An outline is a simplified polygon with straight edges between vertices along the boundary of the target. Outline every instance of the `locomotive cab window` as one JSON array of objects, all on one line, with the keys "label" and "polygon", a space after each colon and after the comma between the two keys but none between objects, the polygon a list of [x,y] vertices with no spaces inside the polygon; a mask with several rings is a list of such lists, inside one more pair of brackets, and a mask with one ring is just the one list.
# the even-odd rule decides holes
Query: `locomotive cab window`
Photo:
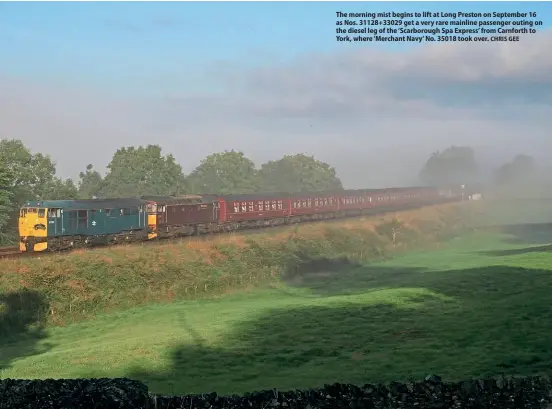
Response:
[{"label": "locomotive cab window", "polygon": [[39,209],[38,212],[38,216],[39,218],[43,218],[45,215],[45,209]]},{"label": "locomotive cab window", "polygon": [[20,211],[20,217],[25,217],[27,214],[27,210],[26,208],[22,208]]},{"label": "locomotive cab window", "polygon": [[48,212],[48,217],[52,218],[57,217],[61,217],[61,209],[49,209]]},{"label": "locomotive cab window", "polygon": [[133,214],[137,214],[137,208],[135,207],[131,208],[124,208],[120,209],[120,214],[124,216],[133,215]]},{"label": "locomotive cab window", "polygon": [[105,209],[105,212],[106,216],[111,216],[112,209]]}]

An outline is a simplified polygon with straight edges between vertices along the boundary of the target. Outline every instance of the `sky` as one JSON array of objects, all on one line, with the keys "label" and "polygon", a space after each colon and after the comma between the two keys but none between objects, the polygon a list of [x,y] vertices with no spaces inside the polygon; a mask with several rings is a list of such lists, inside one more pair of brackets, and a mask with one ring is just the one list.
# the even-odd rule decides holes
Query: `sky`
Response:
[{"label": "sky", "polygon": [[[473,146],[489,166],[511,159],[515,153],[529,153],[544,162],[551,158],[552,42],[552,4],[543,2],[199,2],[92,2],[58,3],[0,2],[0,137],[21,139],[34,151],[51,154],[62,177],[74,177],[90,163],[102,171],[117,148],[130,145],[160,144],[165,153],[173,153],[188,173],[208,154],[227,149],[241,150],[258,164],[287,154],[306,153],[333,164],[348,187],[390,186],[417,183],[417,173],[431,152],[453,144]],[[335,41],[336,11],[350,12],[421,11],[444,12],[535,12],[543,24],[536,33],[522,37],[518,43],[439,43],[427,44],[345,43]]]}]

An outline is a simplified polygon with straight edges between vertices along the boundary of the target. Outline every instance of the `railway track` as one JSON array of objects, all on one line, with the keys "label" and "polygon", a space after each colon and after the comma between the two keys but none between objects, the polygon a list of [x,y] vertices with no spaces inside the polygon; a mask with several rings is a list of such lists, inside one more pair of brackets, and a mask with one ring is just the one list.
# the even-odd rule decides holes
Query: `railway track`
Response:
[{"label": "railway track", "polygon": [[0,247],[0,258],[18,256],[22,254],[20,251],[18,246],[10,246],[8,247]]}]

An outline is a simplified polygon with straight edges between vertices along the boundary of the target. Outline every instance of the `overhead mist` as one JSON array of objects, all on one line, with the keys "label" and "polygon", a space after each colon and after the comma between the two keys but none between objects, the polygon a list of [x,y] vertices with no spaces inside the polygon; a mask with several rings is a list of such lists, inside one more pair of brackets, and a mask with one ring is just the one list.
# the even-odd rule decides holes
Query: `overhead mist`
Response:
[{"label": "overhead mist", "polygon": [[141,93],[138,88],[130,92],[86,85],[71,85],[62,81],[32,81],[9,74],[0,74],[0,137],[22,139],[33,151],[51,154],[62,177],[74,177],[91,162],[101,173],[119,147],[159,144],[165,153],[174,155],[185,173],[189,173],[210,153],[233,149],[241,151],[258,165],[286,154],[305,153],[334,166],[345,187],[358,188],[420,184],[418,174],[431,153],[453,145],[473,147],[478,163],[478,174],[482,182],[491,182],[494,170],[518,154],[532,155],[540,166],[550,162],[552,113],[550,103],[552,71],[549,66],[552,30],[524,38],[523,43],[423,45],[404,53],[369,48],[300,55],[290,61],[259,65],[228,61],[207,67],[206,78],[217,89],[191,93],[177,81],[171,94]]}]

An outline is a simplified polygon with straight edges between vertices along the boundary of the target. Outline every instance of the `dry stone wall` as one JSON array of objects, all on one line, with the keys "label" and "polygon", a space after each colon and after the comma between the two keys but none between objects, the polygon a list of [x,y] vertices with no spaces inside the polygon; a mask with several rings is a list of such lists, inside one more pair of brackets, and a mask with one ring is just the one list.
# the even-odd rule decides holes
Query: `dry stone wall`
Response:
[{"label": "dry stone wall", "polygon": [[0,380],[0,409],[124,409],[128,408],[147,409],[243,409],[269,408],[288,409],[359,409],[363,408],[376,409],[420,408],[435,409],[473,409],[477,408],[494,409],[552,409],[552,382],[550,378],[541,376],[529,377],[501,377],[453,382],[444,382],[437,375],[430,375],[423,381],[415,382],[357,386],[345,384],[326,385],[322,388],[281,392],[273,390],[250,393],[242,396],[219,396],[214,393],[209,394],[167,397],[149,394],[146,385],[137,381],[126,379],[32,380]]}]

